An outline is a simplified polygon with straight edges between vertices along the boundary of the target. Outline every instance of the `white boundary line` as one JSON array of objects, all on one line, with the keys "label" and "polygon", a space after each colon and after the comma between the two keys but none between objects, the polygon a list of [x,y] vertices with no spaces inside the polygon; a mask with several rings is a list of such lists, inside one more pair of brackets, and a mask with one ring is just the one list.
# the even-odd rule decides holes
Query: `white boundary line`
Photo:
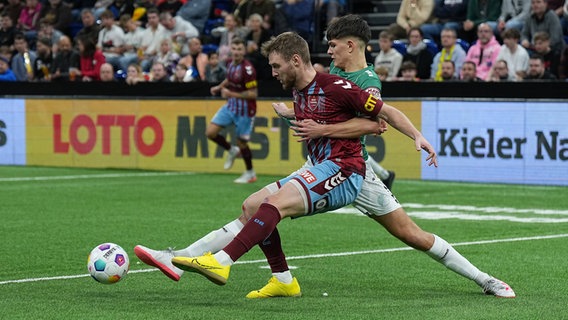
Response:
[{"label": "white boundary line", "polygon": [[136,177],[166,176],[187,175],[192,175],[196,173],[190,172],[145,172],[143,173],[127,173],[105,174],[90,174],[78,175],[56,176],[25,177],[0,178],[0,182],[9,182],[32,181],[62,180],[90,179],[111,178]]},{"label": "white boundary line", "polygon": [[[415,250],[410,247],[400,247],[398,248],[370,250],[322,254],[316,254],[300,256],[293,256],[287,257],[287,260],[299,260],[319,258],[349,256],[367,254],[382,253]],[[502,239],[487,240],[453,243],[452,246],[466,246],[488,244],[525,241],[541,240],[563,238],[568,237],[568,234],[557,234],[555,235],[537,236]],[[33,278],[12,280],[0,281],[0,285],[43,281],[62,280],[89,277],[91,276],[87,274],[80,275],[61,276],[49,277]],[[249,264],[266,263],[266,259],[260,260],[238,261],[235,264]],[[156,268],[149,269],[133,270],[128,273],[140,273],[158,271]]]}]

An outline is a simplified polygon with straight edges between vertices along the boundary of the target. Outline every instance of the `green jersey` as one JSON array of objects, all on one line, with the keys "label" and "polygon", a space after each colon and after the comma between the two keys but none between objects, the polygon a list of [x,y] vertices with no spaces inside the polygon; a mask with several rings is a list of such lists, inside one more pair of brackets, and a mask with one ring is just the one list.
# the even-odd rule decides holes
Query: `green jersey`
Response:
[{"label": "green jersey", "polygon": [[[353,72],[347,72],[335,66],[333,61],[330,66],[330,74],[334,74],[353,82],[362,89],[372,94],[378,98],[382,97],[381,96],[381,91],[382,85],[380,80],[377,74],[375,73],[373,65],[367,64],[366,68]],[[367,160],[368,158],[368,154],[365,143],[366,135],[361,137],[362,150],[364,159]]]}]

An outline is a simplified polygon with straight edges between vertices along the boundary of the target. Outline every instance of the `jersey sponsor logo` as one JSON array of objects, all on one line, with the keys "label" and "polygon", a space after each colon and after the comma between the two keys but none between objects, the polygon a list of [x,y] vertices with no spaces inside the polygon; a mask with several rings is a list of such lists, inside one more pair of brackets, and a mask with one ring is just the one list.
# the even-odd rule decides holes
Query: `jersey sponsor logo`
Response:
[{"label": "jersey sponsor logo", "polygon": [[299,174],[301,178],[302,177],[308,184],[314,183],[313,182],[317,181],[317,178],[308,170],[305,171]]},{"label": "jersey sponsor logo", "polygon": [[334,84],[339,85],[341,85],[342,88],[347,89],[351,89],[352,87],[351,83],[344,80],[338,80],[334,82]]},{"label": "jersey sponsor logo", "polygon": [[364,106],[365,109],[370,112],[374,110],[377,103],[377,98],[372,95],[369,95],[366,102]]},{"label": "jersey sponsor logo", "polygon": [[319,200],[314,203],[314,209],[317,211],[321,210],[327,207],[328,205],[328,199],[329,198],[325,197]]}]

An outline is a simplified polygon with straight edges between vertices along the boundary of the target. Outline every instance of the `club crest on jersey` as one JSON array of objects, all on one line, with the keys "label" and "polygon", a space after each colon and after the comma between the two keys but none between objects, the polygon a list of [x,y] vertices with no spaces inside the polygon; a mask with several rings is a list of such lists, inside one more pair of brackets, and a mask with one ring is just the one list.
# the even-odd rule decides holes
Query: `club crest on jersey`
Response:
[{"label": "club crest on jersey", "polygon": [[309,96],[307,106],[310,111],[312,111],[319,110],[321,106],[323,106],[325,102],[325,97],[323,96]]}]

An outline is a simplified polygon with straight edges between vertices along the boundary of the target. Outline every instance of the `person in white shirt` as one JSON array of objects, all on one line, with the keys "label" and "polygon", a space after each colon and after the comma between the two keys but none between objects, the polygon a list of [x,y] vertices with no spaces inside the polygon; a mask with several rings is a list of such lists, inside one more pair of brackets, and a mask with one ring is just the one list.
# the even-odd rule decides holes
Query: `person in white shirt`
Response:
[{"label": "person in white shirt", "polygon": [[141,46],[142,51],[143,55],[139,56],[140,64],[145,72],[149,71],[152,64],[153,59],[159,51],[161,45],[161,41],[166,37],[167,37],[165,29],[159,22],[159,12],[156,8],[152,8],[147,11],[147,24],[145,29]]},{"label": "person in white shirt", "polygon": [[388,76],[386,80],[389,81],[396,78],[398,75],[400,67],[402,63],[403,57],[397,50],[392,48],[394,37],[392,34],[386,31],[382,31],[379,35],[379,45],[381,50],[375,59],[374,64],[375,68],[380,67],[384,67],[388,69]]},{"label": "person in white shirt", "polygon": [[[518,81],[523,79],[528,69],[529,55],[525,48],[518,44],[520,39],[520,32],[515,29],[506,29],[501,35],[504,44],[502,46],[496,60],[505,60],[507,64],[510,77],[515,81]],[[490,76],[493,72],[493,68],[490,73]]]},{"label": "person in white shirt", "polygon": [[102,51],[106,61],[109,63],[117,70],[121,68],[120,63],[120,59],[122,55],[124,43],[124,32],[121,27],[115,25],[114,16],[111,10],[106,10],[100,15],[102,28],[99,32],[97,45],[97,49]]},{"label": "person in white shirt", "polygon": [[144,33],[144,29],[137,24],[132,18],[129,14],[123,14],[120,19],[120,24],[126,32],[124,36],[124,49],[123,56],[119,59],[121,68],[124,71],[128,70],[128,66],[134,63],[138,63],[138,51],[141,47],[142,42]]},{"label": "person in white shirt", "polygon": [[165,35],[171,39],[175,51],[179,54],[184,55],[188,53],[189,51],[187,44],[187,41],[192,38],[198,37],[200,35],[198,30],[191,22],[184,20],[181,16],[177,16],[173,17],[170,12],[162,12],[159,17],[160,23],[165,29]]}]

